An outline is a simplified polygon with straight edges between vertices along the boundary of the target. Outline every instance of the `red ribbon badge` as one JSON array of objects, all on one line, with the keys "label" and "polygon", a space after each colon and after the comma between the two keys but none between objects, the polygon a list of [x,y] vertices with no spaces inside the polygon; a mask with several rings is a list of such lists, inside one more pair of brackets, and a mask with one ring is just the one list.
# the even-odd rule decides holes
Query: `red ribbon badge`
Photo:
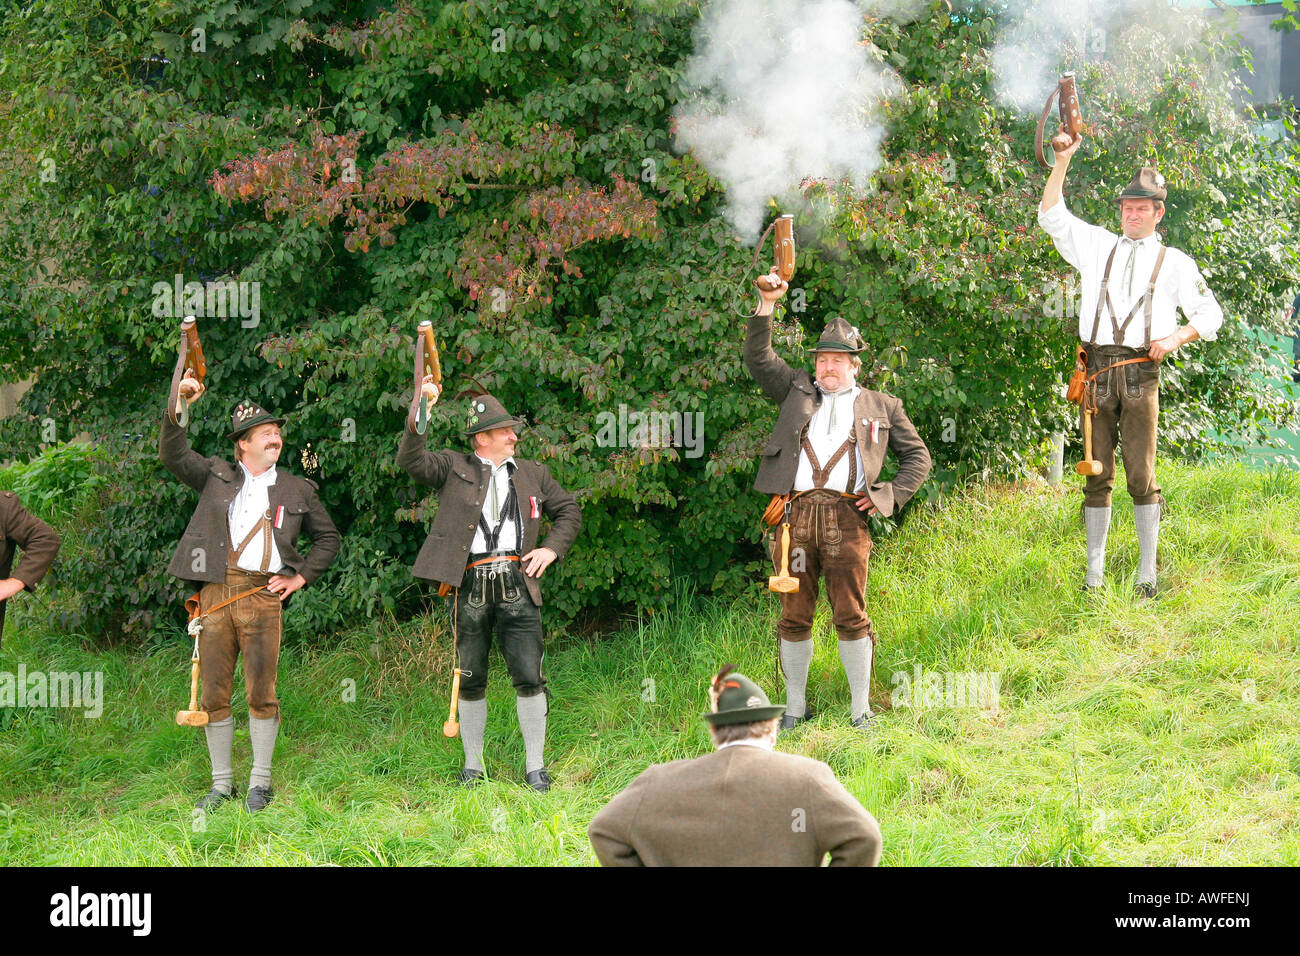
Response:
[{"label": "red ribbon badge", "polygon": [[282,505],[277,507],[274,523],[274,527],[278,529],[282,528],[283,517],[284,513],[284,506]]},{"label": "red ribbon badge", "polygon": [[539,518],[539,510],[536,496],[530,496],[530,518],[535,519]]}]

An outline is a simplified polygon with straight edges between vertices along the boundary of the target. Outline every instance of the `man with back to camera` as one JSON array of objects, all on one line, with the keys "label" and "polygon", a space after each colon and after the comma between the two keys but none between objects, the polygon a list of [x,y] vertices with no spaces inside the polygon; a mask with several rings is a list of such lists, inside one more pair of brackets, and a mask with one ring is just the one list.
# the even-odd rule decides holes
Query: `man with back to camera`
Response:
[{"label": "man with back to camera", "polygon": [[820,866],[829,854],[831,866],[874,866],[879,863],[882,836],[876,819],[847,791],[824,762],[774,751],[778,720],[786,707],[772,704],[755,682],[725,665],[710,684],[710,712],[703,714],[716,750],[712,754],[650,766],[596,814],[587,828],[590,842],[602,866]]}]

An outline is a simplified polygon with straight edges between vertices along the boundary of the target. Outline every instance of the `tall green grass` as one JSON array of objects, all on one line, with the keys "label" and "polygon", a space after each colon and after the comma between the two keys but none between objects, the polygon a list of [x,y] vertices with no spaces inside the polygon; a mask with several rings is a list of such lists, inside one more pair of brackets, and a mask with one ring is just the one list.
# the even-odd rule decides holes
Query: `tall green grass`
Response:
[{"label": "tall green grass", "polygon": [[[1137,548],[1128,498],[1117,495],[1105,590],[1082,595],[1083,541],[1077,493],[1043,487],[980,487],[919,514],[873,552],[867,605],[880,635],[872,694],[876,731],[867,737],[848,727],[848,694],[826,608],[819,613],[808,697],[818,716],[778,745],[826,761],[882,824],[885,864],[1251,864],[1300,862],[1300,724],[1293,705],[1300,693],[1295,637],[1300,595],[1300,474],[1162,464],[1159,472],[1170,506],[1162,532],[1161,597],[1153,604],[1132,597]],[[711,748],[701,719],[707,678],[720,662],[732,661],[782,699],[774,680],[776,598],[756,586],[752,595],[730,607],[684,591],[657,613],[605,638],[565,638],[549,645],[545,668],[553,693],[547,755],[557,786],[546,796],[522,787],[523,751],[504,665],[494,654],[489,695],[488,784],[470,793],[454,787],[461,746],[441,736],[450,682],[448,639],[441,615],[401,624],[370,621],[323,648],[286,647],[279,674],[285,715],[274,767],[277,802],[257,816],[231,805],[198,820],[190,809],[210,782],[202,733],[173,724],[188,695],[188,645],[96,652],[80,636],[46,630],[37,604],[18,598],[0,657],[0,670],[103,670],[106,711],[98,721],[56,709],[0,710],[0,859],[9,864],[474,865],[581,865],[593,862],[584,831],[592,815],[650,762],[695,756]],[[996,672],[1002,680],[997,710],[891,706],[896,673]],[[236,701],[235,762],[241,790],[251,761],[244,701]]]}]

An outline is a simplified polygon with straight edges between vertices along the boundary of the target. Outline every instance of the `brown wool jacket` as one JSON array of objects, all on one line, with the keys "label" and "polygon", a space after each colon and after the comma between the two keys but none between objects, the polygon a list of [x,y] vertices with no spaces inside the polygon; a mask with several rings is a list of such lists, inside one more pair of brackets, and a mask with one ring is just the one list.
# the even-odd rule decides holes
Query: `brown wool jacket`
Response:
[{"label": "brown wool jacket", "polygon": [[731,745],[706,756],[650,766],[596,815],[588,827],[589,840],[602,866],[820,866],[828,853],[831,866],[876,866],[881,855],[881,831],[876,821],[840,783],[826,764],[806,757],[775,752],[748,745]]},{"label": "brown wool jacket", "polygon": [[[439,505],[433,525],[412,569],[415,577],[459,587],[464,575],[473,538],[487,492],[488,466],[472,453],[449,451],[431,452],[426,449],[426,438],[404,427],[396,461],[416,482],[436,488]],[[556,482],[543,464],[515,457],[517,467],[513,479],[524,527],[521,555],[537,548],[542,514],[552,519],[552,528],[540,546],[554,550],[558,560],[563,558],[577,537],[581,524],[581,511],[576,499]],[[543,605],[539,578],[524,576],[530,596],[537,606]],[[539,517],[532,517],[532,501],[535,497]]]},{"label": "brown wool jacket", "polygon": [[[16,494],[10,491],[0,491],[0,581],[12,577],[22,580],[26,590],[33,591],[49,569],[60,548],[61,540],[53,528],[24,509]],[[0,635],[2,635],[7,601],[0,601]],[[14,552],[20,546],[24,551],[17,568],[13,569]]]},{"label": "brown wool jacket", "polygon": [[[772,320],[770,316],[751,315],[743,351],[745,366],[768,398],[780,404],[779,417],[763,453],[754,488],[763,493],[784,495],[792,490],[798,466],[801,438],[822,397],[809,372],[792,368],[771,347]],[[854,402],[855,436],[865,470],[866,494],[882,516],[890,516],[911,498],[929,474],[932,457],[904,410],[901,400],[889,394],[862,388]],[[899,458],[899,468],[892,482],[877,481],[884,463],[887,447]],[[870,442],[871,422],[879,422],[877,443]]]},{"label": "brown wool jacket", "polygon": [[[185,430],[175,425],[164,415],[160,440],[160,457],[165,467],[181,481],[200,492],[199,502],[168,568],[168,573],[189,582],[224,582],[227,562],[229,506],[243,484],[244,470],[220,458],[202,456],[189,447]],[[286,473],[277,466],[276,482],[268,488],[269,503],[273,516],[280,505],[285,508],[281,526],[273,530],[274,542],[284,564],[283,575],[302,574],[308,586],[315,582],[332,562],[340,549],[341,537],[319,499],[314,481]],[[305,532],[313,545],[305,557],[297,551],[299,536]]]}]

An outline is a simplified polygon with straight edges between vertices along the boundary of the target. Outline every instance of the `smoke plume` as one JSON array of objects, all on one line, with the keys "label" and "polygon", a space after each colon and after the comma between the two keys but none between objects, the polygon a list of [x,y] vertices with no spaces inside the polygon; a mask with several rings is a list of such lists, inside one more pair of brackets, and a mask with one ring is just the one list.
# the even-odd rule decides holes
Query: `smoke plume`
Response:
[{"label": "smoke plume", "polygon": [[715,0],[702,15],[695,37],[695,53],[688,64],[686,85],[690,92],[676,110],[678,147],[690,150],[727,189],[727,216],[739,236],[749,243],[756,241],[769,199],[792,201],[805,178],[847,179],[861,189],[881,163],[880,147],[886,133],[878,108],[883,99],[902,90],[898,76],[879,60],[876,48],[862,39],[865,15],[872,9],[901,15],[919,3],[891,0],[888,12],[879,4],[832,0]]}]

